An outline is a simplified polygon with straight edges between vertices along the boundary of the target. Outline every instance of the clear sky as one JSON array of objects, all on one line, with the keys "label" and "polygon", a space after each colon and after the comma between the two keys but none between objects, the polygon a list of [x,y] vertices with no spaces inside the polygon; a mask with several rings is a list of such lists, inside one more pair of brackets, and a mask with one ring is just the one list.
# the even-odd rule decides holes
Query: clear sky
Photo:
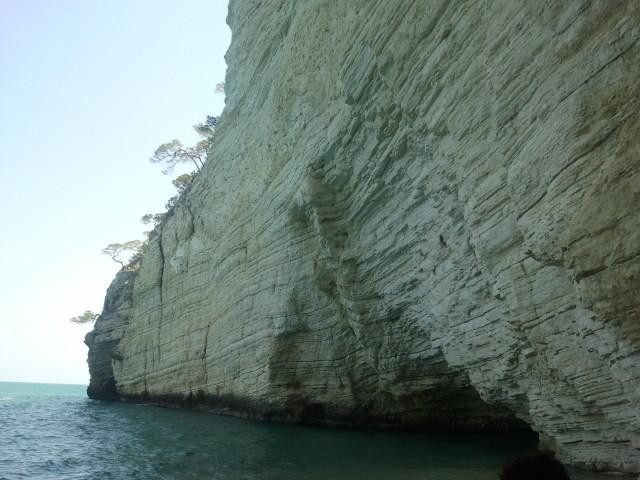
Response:
[{"label": "clear sky", "polygon": [[187,144],[198,138],[190,127],[210,114],[219,115],[224,105],[224,95],[215,92],[215,84],[224,81],[225,68],[224,55],[231,37],[225,22],[228,0],[0,0],[0,175],[2,194],[0,198],[0,381],[87,383],[86,347],[82,339],[90,327],[71,324],[68,319],[88,309],[100,312],[106,288],[119,267],[99,251],[109,243],[142,238],[143,225],[138,222],[143,214],[163,211],[166,200],[175,193],[170,177],[161,175],[161,168],[147,161],[158,145],[177,137]]}]

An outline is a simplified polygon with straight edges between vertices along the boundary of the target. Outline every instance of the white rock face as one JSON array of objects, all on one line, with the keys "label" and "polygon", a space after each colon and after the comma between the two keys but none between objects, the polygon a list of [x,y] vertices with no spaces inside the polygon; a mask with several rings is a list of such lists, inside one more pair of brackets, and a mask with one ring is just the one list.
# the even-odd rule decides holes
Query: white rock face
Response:
[{"label": "white rock face", "polygon": [[566,461],[586,468],[639,472],[640,463],[640,1],[544,1],[506,0],[468,2],[444,0],[231,0],[229,18],[234,37],[228,55],[227,102],[208,163],[151,246],[135,284],[132,315],[112,363],[119,395],[206,404],[211,408],[260,417],[343,423],[491,429],[517,427],[514,416],[530,425]]}]

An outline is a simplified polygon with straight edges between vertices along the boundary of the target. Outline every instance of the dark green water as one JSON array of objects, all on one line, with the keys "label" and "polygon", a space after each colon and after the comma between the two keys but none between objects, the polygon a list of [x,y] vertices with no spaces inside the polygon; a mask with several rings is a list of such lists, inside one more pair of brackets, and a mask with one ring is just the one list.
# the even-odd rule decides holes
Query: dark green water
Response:
[{"label": "dark green water", "polygon": [[255,422],[203,413],[166,409],[162,407],[93,401],[86,398],[84,386],[10,383],[0,382],[0,480],[30,479],[199,479],[372,480],[385,479],[404,480],[475,480],[496,479],[501,466],[508,457],[536,448],[532,437],[398,433],[314,428]]}]

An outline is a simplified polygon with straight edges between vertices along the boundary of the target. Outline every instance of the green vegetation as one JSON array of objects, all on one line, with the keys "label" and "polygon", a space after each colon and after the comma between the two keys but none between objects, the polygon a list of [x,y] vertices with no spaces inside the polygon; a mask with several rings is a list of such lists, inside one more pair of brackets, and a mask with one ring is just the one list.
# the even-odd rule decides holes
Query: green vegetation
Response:
[{"label": "green vegetation", "polygon": [[101,315],[95,313],[90,310],[87,310],[79,316],[73,317],[69,320],[73,323],[81,324],[93,322]]},{"label": "green vegetation", "polygon": [[[114,261],[121,265],[123,270],[129,269],[132,267],[134,259],[142,255],[145,242],[138,240],[133,240],[122,243],[113,243],[106,246],[102,251],[102,253],[110,257]],[[126,255],[130,256],[129,260],[125,262]]]},{"label": "green vegetation", "polygon": [[177,138],[171,141],[160,145],[156,150],[150,160],[154,164],[160,164],[164,165],[163,173],[167,174],[172,172],[176,165],[183,163],[193,163],[196,169],[196,172],[200,172],[207,158],[207,152],[211,145],[211,140],[214,134],[217,123],[217,117],[211,116],[207,116],[205,121],[194,125],[195,131],[204,138],[193,146],[185,146]]},{"label": "green vegetation", "polygon": [[194,178],[194,173],[186,173],[188,174],[183,174],[174,179],[172,183],[177,190],[179,194],[182,194],[191,184]]},{"label": "green vegetation", "polygon": [[[178,194],[170,198],[167,202],[165,207],[169,213],[172,210],[183,193],[187,190],[201,170],[206,162],[208,153],[218,120],[215,116],[208,115],[204,121],[193,126],[195,131],[204,138],[193,146],[189,147],[184,146],[178,139],[174,139],[170,142],[162,144],[158,147],[150,159],[151,163],[164,165],[163,174],[170,174],[178,164],[191,163],[195,166],[195,170],[190,173],[181,174],[171,182],[178,189]],[[143,217],[143,223],[147,223],[147,216],[150,220],[152,217],[167,214],[148,214]],[[222,83],[222,92],[224,87]]]},{"label": "green vegetation", "polygon": [[209,139],[205,139],[199,142],[194,147],[186,147],[176,138],[171,141],[160,145],[156,150],[154,154],[149,160],[153,163],[163,164],[165,168],[162,173],[167,174],[172,172],[176,165],[180,163],[193,163],[198,173],[203,166],[206,158],[206,152],[210,145]]}]

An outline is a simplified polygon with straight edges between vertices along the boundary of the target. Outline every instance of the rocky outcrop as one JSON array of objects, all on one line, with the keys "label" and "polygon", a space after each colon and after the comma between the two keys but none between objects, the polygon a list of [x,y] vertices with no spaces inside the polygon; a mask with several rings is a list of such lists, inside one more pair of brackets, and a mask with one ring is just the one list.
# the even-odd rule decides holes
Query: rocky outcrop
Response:
[{"label": "rocky outcrop", "polygon": [[94,329],[85,336],[85,343],[89,348],[88,360],[90,375],[90,383],[87,389],[87,393],[90,398],[108,400],[118,399],[118,394],[112,366],[112,362],[121,358],[118,353],[117,348],[132,312],[133,302],[132,294],[135,277],[137,272],[121,270],[116,276],[107,291],[102,312],[95,323]]},{"label": "rocky outcrop", "polygon": [[519,1],[313,0],[231,0],[228,20],[234,35],[228,55],[227,102],[206,166],[151,244],[134,286],[132,312],[111,362],[118,396],[200,404],[219,410],[261,417],[317,422],[480,429],[515,428],[525,422],[568,463],[593,469],[640,472],[640,125],[640,5],[635,0],[534,2]]}]

